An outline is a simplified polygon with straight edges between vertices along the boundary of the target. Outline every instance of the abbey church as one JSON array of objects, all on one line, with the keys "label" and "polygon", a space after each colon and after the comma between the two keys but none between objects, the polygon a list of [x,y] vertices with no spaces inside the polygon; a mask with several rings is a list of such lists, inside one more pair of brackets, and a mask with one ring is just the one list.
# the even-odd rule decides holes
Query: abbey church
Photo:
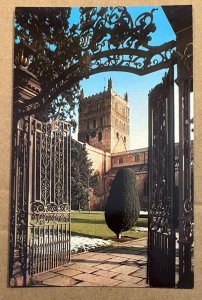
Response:
[{"label": "abbey church", "polygon": [[91,210],[100,210],[104,209],[111,182],[114,178],[119,168],[124,167],[129,167],[133,169],[135,173],[141,208],[147,208],[148,184],[147,166],[148,156],[148,149],[130,150],[129,104],[128,94],[126,93],[123,98],[116,94],[112,88],[112,80],[109,78],[107,90],[86,98],[82,89],[80,98],[79,115],[79,126],[78,139],[86,149],[90,158],[93,162],[94,176],[94,180],[93,189],[90,201]]},{"label": "abbey church", "polygon": [[[141,209],[148,209],[148,148],[130,150],[130,128],[129,101],[127,93],[122,98],[113,91],[112,86],[112,80],[109,78],[107,89],[100,93],[86,98],[82,89],[80,98],[79,115],[79,122],[78,141],[83,144],[88,153],[89,158],[92,160],[94,172],[93,181],[93,187],[90,199],[90,206],[91,210],[103,210],[105,206],[111,183],[120,167],[127,167],[133,169],[136,178],[136,182],[140,203]],[[175,184],[178,185],[178,170],[179,146],[177,142],[175,145]],[[193,157],[193,148],[191,154]]]}]

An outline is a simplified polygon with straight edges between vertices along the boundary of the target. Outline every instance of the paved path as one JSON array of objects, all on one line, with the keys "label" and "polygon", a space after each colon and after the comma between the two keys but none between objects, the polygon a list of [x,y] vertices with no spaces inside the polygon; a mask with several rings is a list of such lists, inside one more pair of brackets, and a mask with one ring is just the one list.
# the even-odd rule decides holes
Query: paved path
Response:
[{"label": "paved path", "polygon": [[136,240],[124,243],[121,243],[117,246],[106,247],[98,250],[73,255],[70,263],[65,266],[34,276],[33,281],[33,285],[44,286],[94,286],[137,287],[147,287],[146,280],[147,245],[146,247],[147,239],[143,237],[143,239]]}]

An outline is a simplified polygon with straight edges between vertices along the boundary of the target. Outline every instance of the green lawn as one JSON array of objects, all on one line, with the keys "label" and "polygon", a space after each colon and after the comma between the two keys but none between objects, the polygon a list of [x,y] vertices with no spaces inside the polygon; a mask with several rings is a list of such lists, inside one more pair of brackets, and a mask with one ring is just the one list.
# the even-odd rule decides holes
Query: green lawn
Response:
[{"label": "green lawn", "polygon": [[[105,222],[104,213],[105,212],[91,212],[90,214],[87,212],[72,212],[71,215],[71,227],[72,235],[77,235],[82,236],[99,238],[106,239],[110,239],[110,238],[115,236],[115,235],[107,226]],[[147,232],[137,232],[134,230],[130,230],[123,233],[122,236],[127,236],[135,238],[140,238],[145,237],[147,236]],[[136,226],[145,227],[147,227],[147,219],[140,218],[142,219],[138,219]]]}]

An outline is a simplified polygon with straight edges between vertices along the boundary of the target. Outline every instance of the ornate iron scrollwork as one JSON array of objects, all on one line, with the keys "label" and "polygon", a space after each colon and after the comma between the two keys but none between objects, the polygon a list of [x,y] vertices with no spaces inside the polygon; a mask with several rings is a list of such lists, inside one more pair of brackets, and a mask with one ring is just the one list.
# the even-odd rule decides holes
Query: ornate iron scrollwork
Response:
[{"label": "ornate iron scrollwork", "polygon": [[94,74],[107,71],[119,71],[130,72],[135,74],[142,75],[164,68],[168,68],[170,62],[175,60],[175,51],[176,41],[171,41],[159,46],[153,46],[149,45],[151,38],[151,34],[155,32],[156,28],[154,21],[154,16],[155,8],[150,12],[143,13],[135,20],[133,20],[126,7],[95,7],[91,8],[81,8],[80,11],[81,16],[79,33],[72,37],[76,39],[80,38],[80,49],[75,50],[75,57],[72,58],[72,64],[62,73],[48,85],[46,89],[30,100],[22,101],[16,104],[15,111],[18,112],[19,117],[32,115],[57,98],[60,93],[77,82]]},{"label": "ornate iron scrollwork", "polygon": [[153,153],[152,158],[153,180],[153,191],[151,199],[152,202],[150,212],[151,217],[150,224],[150,229],[153,230],[170,235],[171,233],[170,223],[168,219],[171,217],[171,199],[168,197],[167,192],[168,189],[167,184],[168,179],[167,176],[167,166],[168,162],[166,144],[167,146],[167,122],[168,122],[166,113],[167,107],[167,103],[166,99],[168,96],[168,76],[165,76],[162,83],[158,85],[151,91],[149,95],[153,111]]},{"label": "ornate iron scrollwork", "polygon": [[148,243],[148,279],[151,286],[156,287],[175,287],[175,240],[173,200],[174,188],[174,130],[173,119],[174,115],[173,86],[173,68],[171,67],[168,74],[163,78],[163,82],[155,87],[149,94],[149,220]]},{"label": "ornate iron scrollwork", "polygon": [[28,278],[36,273],[43,272],[60,265],[67,263],[70,258],[70,221],[71,199],[71,172],[70,168],[71,162],[71,144],[70,125],[63,121],[58,121],[43,123],[31,117],[19,121],[15,138],[14,139],[14,156],[15,162],[13,193],[13,202],[11,214],[12,218],[12,227],[10,241],[11,245],[12,257],[10,263],[10,278],[14,278],[16,270],[23,279],[23,285],[28,285]]},{"label": "ornate iron scrollwork", "polygon": [[134,22],[126,7],[94,7],[92,8],[80,8],[81,16],[81,41],[80,39],[81,46],[84,51],[89,51],[91,55],[107,50],[129,48],[134,49],[138,49],[142,46],[147,48],[148,43],[151,39],[150,34],[156,31],[156,27],[153,21],[153,14],[156,9],[152,9],[152,11],[141,14]]},{"label": "ornate iron scrollwork", "polygon": [[34,184],[33,197],[30,206],[31,224],[35,224],[39,221],[44,220],[50,220],[57,223],[57,221],[65,218],[69,221],[70,207],[70,197],[68,187],[70,180],[68,172],[70,150],[69,146],[70,140],[69,131],[70,133],[70,125],[62,121],[43,123],[32,118],[33,136],[33,161],[34,167],[32,180]]},{"label": "ornate iron scrollwork", "polygon": [[155,8],[150,11],[139,15],[136,20],[133,20],[126,7],[122,7],[102,8],[95,7],[93,8],[81,8],[81,48],[83,52],[88,54],[91,59],[91,63],[92,73],[96,73],[106,71],[107,69],[112,70],[132,72],[139,75],[143,75],[163,67],[164,64],[174,58],[175,48],[175,41],[172,41],[163,45],[155,47],[148,45],[152,38],[151,38],[150,34],[155,32],[156,28],[154,21],[153,23]]}]

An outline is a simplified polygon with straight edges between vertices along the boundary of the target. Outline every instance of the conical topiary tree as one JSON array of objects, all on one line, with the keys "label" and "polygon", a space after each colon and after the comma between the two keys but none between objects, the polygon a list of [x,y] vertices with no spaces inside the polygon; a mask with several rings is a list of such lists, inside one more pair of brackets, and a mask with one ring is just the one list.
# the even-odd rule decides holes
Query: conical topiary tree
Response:
[{"label": "conical topiary tree", "polygon": [[139,204],[139,200],[136,185],[135,175],[132,169],[128,168],[121,168],[116,175],[112,183],[111,187],[105,208],[105,219],[108,226],[117,236],[119,240],[121,237],[121,233],[130,229],[134,226],[139,216],[140,207]]}]

